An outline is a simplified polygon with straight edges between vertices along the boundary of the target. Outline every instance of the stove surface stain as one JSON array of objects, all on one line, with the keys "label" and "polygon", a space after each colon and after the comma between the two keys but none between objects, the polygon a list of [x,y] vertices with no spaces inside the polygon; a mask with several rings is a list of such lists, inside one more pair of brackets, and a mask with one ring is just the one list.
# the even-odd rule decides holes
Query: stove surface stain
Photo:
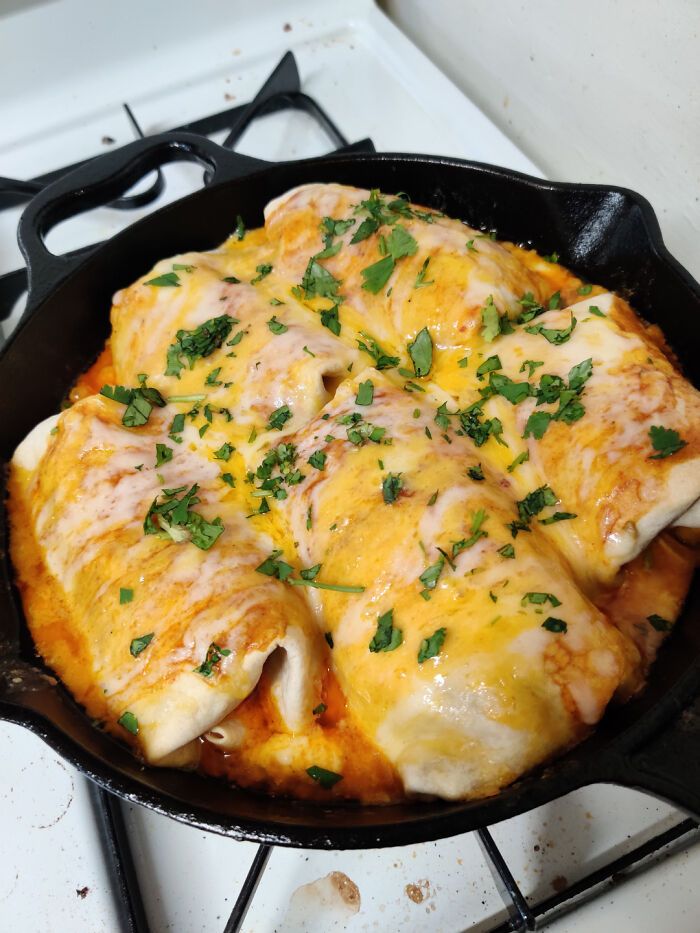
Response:
[{"label": "stove surface stain", "polygon": [[360,911],[361,897],[359,888],[344,872],[333,871],[325,876],[297,888],[291,896],[284,927],[302,931],[327,930],[332,922],[341,923]]}]

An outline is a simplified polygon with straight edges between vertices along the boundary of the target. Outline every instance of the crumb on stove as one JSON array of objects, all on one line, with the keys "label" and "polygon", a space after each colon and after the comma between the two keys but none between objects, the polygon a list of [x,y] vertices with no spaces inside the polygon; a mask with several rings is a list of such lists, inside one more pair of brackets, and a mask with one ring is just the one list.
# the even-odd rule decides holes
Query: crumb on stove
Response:
[{"label": "crumb on stove", "polygon": [[108,135],[104,135],[101,140],[101,142],[105,145],[111,145],[115,143],[116,141],[114,138]]},{"label": "crumb on stove", "polygon": [[283,27],[283,31],[287,32],[291,31],[292,27],[290,23],[286,22]]},{"label": "crumb on stove", "polygon": [[79,898],[85,899],[89,891],[89,887],[85,886],[84,887],[76,889],[76,893]]}]

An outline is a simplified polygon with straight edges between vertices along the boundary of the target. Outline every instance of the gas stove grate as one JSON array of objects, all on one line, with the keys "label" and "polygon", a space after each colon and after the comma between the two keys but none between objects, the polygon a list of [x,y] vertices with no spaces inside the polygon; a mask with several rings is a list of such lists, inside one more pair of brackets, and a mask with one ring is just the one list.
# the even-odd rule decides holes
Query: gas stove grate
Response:
[{"label": "gas stove grate", "polygon": [[[490,928],[487,933],[518,933],[543,929],[551,922],[569,913],[630,877],[650,867],[664,857],[700,839],[700,826],[695,820],[687,818],[623,855],[616,858],[550,897],[529,903],[516,882],[504,855],[487,829],[476,831],[485,861],[506,907],[509,919]],[[123,933],[150,933],[119,799],[96,785],[91,785],[94,807],[119,902]],[[225,927],[222,933],[239,933],[242,927],[274,847],[266,844],[259,845]],[[459,933],[465,933],[471,928],[460,924]]]},{"label": "gas stove grate", "polygon": [[[302,92],[297,64],[292,52],[287,52],[251,101],[171,128],[169,132],[185,132],[208,136],[228,130],[223,146],[233,149],[246,130],[256,118],[289,109],[300,110],[312,117],[328,137],[334,150],[340,152],[373,152],[375,147],[368,138],[351,144],[320,105],[308,95]],[[50,183],[92,161],[87,158],[28,180],[21,180],[0,176],[0,211],[16,207],[25,203]],[[23,268],[0,275],[0,322],[9,317],[15,304],[27,287],[27,271]],[[151,187],[132,195],[125,195],[105,206],[123,210],[136,209],[152,203],[165,189],[165,179],[158,169]],[[136,136],[143,137],[143,133],[129,105],[123,105]],[[74,256],[87,256],[98,244],[91,244],[67,255]]]}]

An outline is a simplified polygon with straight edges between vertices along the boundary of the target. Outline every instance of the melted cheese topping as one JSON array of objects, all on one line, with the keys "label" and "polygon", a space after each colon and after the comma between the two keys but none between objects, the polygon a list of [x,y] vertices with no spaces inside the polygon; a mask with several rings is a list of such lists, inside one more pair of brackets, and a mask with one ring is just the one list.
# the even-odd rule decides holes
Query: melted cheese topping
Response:
[{"label": "melted cheese topping", "polygon": [[[192,765],[246,787],[315,800],[338,796],[385,804],[415,793],[460,798],[486,796],[583,738],[612,699],[639,691],[660,643],[679,612],[692,574],[693,552],[658,532],[675,523],[694,525],[699,496],[700,396],[678,373],[657,329],[645,328],[622,299],[581,281],[557,264],[414,205],[336,184],[297,188],[268,205],[265,228],[232,238],[215,251],[173,257],[115,296],[109,345],[69,394],[74,406],[31,434],[15,453],[10,478],[11,550],[27,618],[38,650],[88,712],[152,763]],[[124,405],[96,394],[105,383],[134,389],[144,383],[164,399],[140,427],[123,425]],[[658,460],[648,432],[657,425],[686,443]],[[178,524],[166,508],[196,484],[193,518]],[[207,550],[195,545],[197,521],[223,530]],[[414,367],[409,346],[422,333],[424,356]],[[555,417],[567,401],[575,417]],[[424,375],[426,329],[431,349]]]}]

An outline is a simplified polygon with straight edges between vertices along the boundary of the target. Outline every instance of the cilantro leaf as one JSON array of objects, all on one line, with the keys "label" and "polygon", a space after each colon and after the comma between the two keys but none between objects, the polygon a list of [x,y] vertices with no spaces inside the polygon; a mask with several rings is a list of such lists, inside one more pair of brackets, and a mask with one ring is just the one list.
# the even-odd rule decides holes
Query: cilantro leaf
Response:
[{"label": "cilantro leaf", "polygon": [[374,388],[372,381],[368,379],[364,382],[360,383],[358,387],[358,391],[355,400],[357,405],[368,406],[372,404]]},{"label": "cilantro leaf", "polygon": [[507,471],[512,473],[520,464],[529,460],[529,451],[524,451],[517,456],[507,467]]},{"label": "cilantro leaf", "polygon": [[192,369],[196,360],[210,356],[214,351],[220,347],[231,331],[233,324],[233,318],[225,314],[205,321],[193,330],[178,330],[176,334],[176,341],[167,349],[167,363],[165,375],[173,375],[180,379],[180,372],[185,366],[181,359],[184,355]]},{"label": "cilantro leaf", "polygon": [[547,601],[555,608],[563,604],[561,602],[557,597],[550,593],[544,592],[527,592],[521,600],[521,606],[525,607],[528,603],[535,605],[544,605]]},{"label": "cilantro leaf", "polygon": [[393,651],[401,645],[403,640],[401,630],[393,627],[393,608],[382,615],[378,617],[376,632],[369,645],[369,650],[373,653]]},{"label": "cilantro leaf", "polygon": [[280,335],[286,333],[289,329],[286,325],[276,319],[276,314],[271,319],[266,322],[271,332],[276,335]]},{"label": "cilantro leaf", "polygon": [[227,462],[235,448],[226,441],[219,449],[213,452],[214,457]]},{"label": "cilantro leaf", "polygon": [[174,272],[170,272],[155,277],[145,282],[146,285],[150,285],[156,287],[179,287],[180,283],[179,276]]},{"label": "cilantro leaf", "polygon": [[413,288],[416,289],[434,284],[434,280],[425,281],[425,277],[428,265],[431,257],[427,257],[424,262],[416,278]]},{"label": "cilantro leaf", "polygon": [[562,512],[557,511],[547,518],[538,520],[539,524],[548,525],[564,520],[574,519],[574,518],[578,517],[576,513]]},{"label": "cilantro leaf", "polygon": [[264,263],[256,266],[256,272],[259,274],[250,280],[252,285],[256,284],[264,279],[268,275],[272,272],[273,266],[268,263]]},{"label": "cilantro leaf", "polygon": [[576,318],[572,313],[570,325],[566,328],[559,329],[546,327],[541,323],[525,327],[525,331],[535,335],[540,334],[549,342],[554,345],[561,345],[569,340],[576,326],[577,322]]},{"label": "cilantro leaf", "polygon": [[314,451],[308,459],[309,464],[320,471],[324,471],[327,455],[322,451]]},{"label": "cilantro leaf", "polygon": [[498,355],[493,355],[478,367],[476,371],[477,378],[482,382],[485,375],[491,372],[502,368],[502,364]]},{"label": "cilantro leaf", "polygon": [[421,640],[417,657],[418,663],[422,663],[430,658],[438,656],[440,652],[446,636],[446,628],[442,627],[436,630],[429,638]]},{"label": "cilantro leaf", "polygon": [[306,772],[312,780],[316,781],[324,789],[330,789],[344,777],[332,771],[314,765],[307,769]]},{"label": "cilantro leaf", "polygon": [[269,417],[268,430],[281,430],[287,421],[292,418],[292,412],[286,404],[274,410]]},{"label": "cilantro leaf", "polygon": [[542,627],[553,633],[566,633],[568,627],[566,622],[560,619],[550,616],[542,623]]},{"label": "cilantro leaf", "polygon": [[426,589],[434,589],[444,566],[445,560],[442,555],[437,562],[429,567],[420,575],[419,579]]},{"label": "cilantro leaf", "polygon": [[371,335],[363,331],[359,333],[364,340],[357,339],[358,348],[365,352],[373,358],[375,362],[375,369],[380,370],[396,367],[400,362],[400,358],[387,355],[375,339]]},{"label": "cilantro leaf", "polygon": [[133,597],[133,589],[127,588],[120,588],[120,605],[128,604],[132,601]]},{"label": "cilantro leaf", "polygon": [[508,543],[497,549],[497,552],[504,558],[511,559],[515,559],[515,554],[514,547],[512,543]]},{"label": "cilantro leaf", "polygon": [[654,455],[650,455],[649,459],[663,459],[676,453],[686,446],[687,442],[681,439],[679,433],[672,429],[668,429],[659,425],[654,425],[649,430],[648,435],[651,441],[653,449],[659,452]]},{"label": "cilantro leaf", "polygon": [[230,649],[224,649],[212,642],[209,647],[204,661],[193,671],[207,678],[211,676],[216,665],[225,657],[231,654]]},{"label": "cilantro leaf", "polygon": [[417,252],[418,244],[414,237],[402,226],[396,225],[387,237],[386,243],[389,253],[395,261],[403,257],[413,255]]},{"label": "cilantro leaf", "polygon": [[139,725],[136,717],[133,713],[126,711],[118,720],[118,724],[133,735],[137,735],[139,731]]},{"label": "cilantro leaf", "polygon": [[475,467],[471,467],[467,469],[467,475],[472,479],[476,481],[481,481],[485,480],[485,478],[482,467],[481,462]]},{"label": "cilantro leaf", "polygon": [[401,489],[403,484],[399,474],[390,473],[382,480],[382,491],[383,499],[386,504],[392,504],[397,501]]},{"label": "cilantro leaf", "polygon": [[543,485],[526,495],[524,499],[516,502],[520,519],[522,522],[529,523],[530,519],[541,511],[547,506],[551,506],[557,504],[557,497],[551,488],[547,485]]},{"label": "cilantro leaf", "polygon": [[657,614],[653,614],[647,617],[647,621],[651,624],[654,629],[661,632],[671,630],[672,626],[672,623]]},{"label": "cilantro leaf", "polygon": [[395,261],[393,256],[390,254],[360,271],[364,281],[361,287],[375,295],[385,286],[394,270],[395,266]]},{"label": "cilantro leaf", "polygon": [[523,438],[526,439],[532,435],[535,439],[541,439],[544,435],[552,419],[552,415],[547,412],[539,411],[541,412],[533,412],[529,417],[526,423]]},{"label": "cilantro leaf", "polygon": [[165,463],[171,461],[173,456],[173,449],[161,443],[156,443],[156,458],[155,467],[156,469]]},{"label": "cilantro leaf", "polygon": [[132,640],[130,644],[130,653],[133,657],[137,657],[150,643],[154,637],[154,633],[150,633],[143,636],[138,637]]},{"label": "cilantro leaf", "polygon": [[407,349],[413,363],[415,375],[418,377],[423,377],[428,375],[432,366],[433,350],[433,344],[427,327],[424,327],[416,336],[415,341],[407,343]]},{"label": "cilantro leaf", "polygon": [[377,231],[380,225],[379,220],[373,217],[368,217],[363,220],[350,241],[351,244],[355,244],[364,240]]},{"label": "cilantro leaf", "polygon": [[313,257],[308,262],[301,284],[301,288],[306,298],[316,297],[327,298],[333,298],[337,296],[338,289],[341,283],[323,266]]}]

